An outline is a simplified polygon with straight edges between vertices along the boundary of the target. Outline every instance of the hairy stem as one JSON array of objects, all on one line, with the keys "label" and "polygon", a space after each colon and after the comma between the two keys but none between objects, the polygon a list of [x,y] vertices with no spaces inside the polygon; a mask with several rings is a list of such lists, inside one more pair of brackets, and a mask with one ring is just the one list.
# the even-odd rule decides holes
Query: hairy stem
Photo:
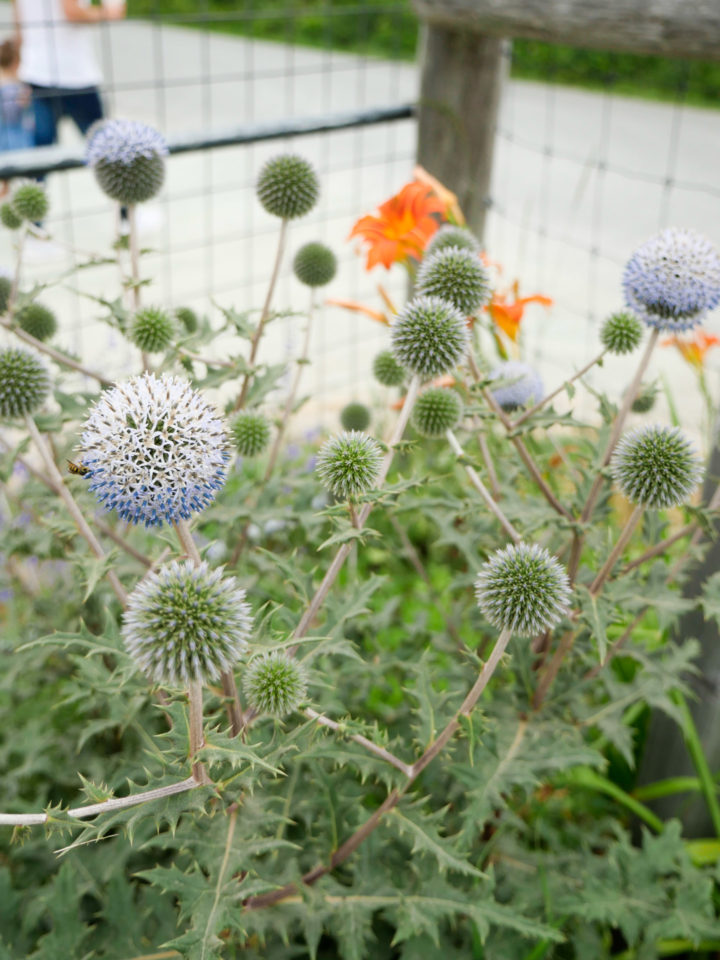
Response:
[{"label": "hairy stem", "polygon": [[112,386],[112,381],[106,378],[97,372],[88,368],[84,365],[47,344],[38,340],[20,328],[15,326],[5,318],[0,318],[0,325],[11,331],[17,337],[40,352],[46,354],[59,364],[95,380],[103,386],[108,387]]},{"label": "hairy stem", "polygon": [[593,581],[589,589],[590,593],[597,596],[627,544],[644,511],[644,505],[636,505],[626,523],[613,549]]},{"label": "hairy stem", "polygon": [[[187,692],[189,707],[189,747],[191,759],[195,757],[200,749],[204,746],[202,682],[197,679],[189,683]],[[193,778],[203,784],[211,783],[203,763],[194,760],[192,764]]]},{"label": "hairy stem", "polygon": [[603,350],[601,353],[588,363],[579,371],[571,377],[567,379],[557,388],[533,406],[526,411],[511,423],[512,429],[517,428],[545,406],[552,400],[561,393],[571,384],[586,374],[592,367],[601,362],[608,350]]},{"label": "hairy stem", "polygon": [[22,266],[22,260],[25,242],[28,230],[27,224],[24,220],[18,232],[16,251],[15,267],[11,284],[6,312],[8,318],[12,323],[15,313],[15,305],[19,291]]},{"label": "hairy stem", "polygon": [[348,737],[378,757],[404,773],[407,777],[412,774],[412,765],[407,764],[385,748],[377,745],[361,734],[346,734],[342,725],[309,707],[304,709],[305,716],[323,726]]}]

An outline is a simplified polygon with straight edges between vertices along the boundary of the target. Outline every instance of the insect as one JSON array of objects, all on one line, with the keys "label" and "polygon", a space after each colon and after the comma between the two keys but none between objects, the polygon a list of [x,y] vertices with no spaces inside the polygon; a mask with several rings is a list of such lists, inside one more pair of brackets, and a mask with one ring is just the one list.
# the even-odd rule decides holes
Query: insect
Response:
[{"label": "insect", "polygon": [[81,464],[78,464],[68,459],[67,461],[69,473],[83,477],[85,477],[91,473],[91,469]]}]

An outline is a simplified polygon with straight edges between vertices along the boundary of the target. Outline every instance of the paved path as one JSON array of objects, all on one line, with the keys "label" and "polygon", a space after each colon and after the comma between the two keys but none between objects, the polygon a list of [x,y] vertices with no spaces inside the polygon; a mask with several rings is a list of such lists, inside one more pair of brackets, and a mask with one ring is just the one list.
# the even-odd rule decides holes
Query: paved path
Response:
[{"label": "paved path", "polygon": [[[596,351],[596,320],[622,304],[619,285],[623,263],[634,247],[661,226],[672,223],[699,228],[720,244],[720,186],[716,174],[720,135],[720,111],[690,109],[538,84],[512,82],[507,87],[500,126],[487,245],[490,255],[504,264],[506,279],[521,277],[523,293],[540,291],[556,298],[552,313],[530,309],[525,322],[528,356],[537,361],[549,387]],[[415,98],[418,76],[414,66],[137,22],[126,22],[96,31],[108,81],[107,100],[112,114],[145,120],[172,134],[221,129],[240,124],[390,105]],[[154,211],[162,215],[163,226],[143,239],[157,251],[146,256],[143,269],[154,281],[144,294],[147,302],[187,304],[210,310],[209,297],[242,310],[260,304],[273,253],[276,226],[255,201],[252,185],[263,160],[284,147],[275,143],[173,157],[168,163],[167,187]],[[382,280],[399,300],[405,291],[402,271],[389,277],[381,270],[367,276],[346,238],[353,221],[395,191],[411,174],[415,132],[412,120],[372,128],[297,139],[291,145],[318,165],[324,192],[317,211],[291,229],[290,252],[308,239],[323,239],[341,253],[341,268],[328,294],[377,302],[373,283]],[[368,375],[372,356],[386,341],[386,331],[369,321],[327,307],[318,322],[313,351],[316,362],[304,384],[317,400],[311,416],[319,416],[352,396],[368,400],[375,392]],[[51,177],[52,227],[58,239],[84,249],[106,250],[113,237],[113,212],[86,170]],[[61,312],[63,328],[59,340],[113,374],[132,361],[132,353],[97,322],[98,307],[72,291],[52,289],[44,296]],[[301,319],[275,323],[263,350],[267,358],[292,355],[301,336]],[[691,375],[667,350],[658,359],[681,397],[688,419],[697,419]],[[111,268],[85,272],[75,286],[85,293],[108,293],[116,289],[117,275]],[[278,292],[277,306],[303,311],[307,294],[286,274]],[[620,392],[631,364],[613,359],[606,368],[614,389]],[[25,278],[42,280],[58,270],[58,265],[30,264]],[[0,264],[11,261],[7,235],[0,236]],[[62,142],[77,143],[75,131],[66,129]],[[0,22],[8,22],[7,4],[0,3]]]}]

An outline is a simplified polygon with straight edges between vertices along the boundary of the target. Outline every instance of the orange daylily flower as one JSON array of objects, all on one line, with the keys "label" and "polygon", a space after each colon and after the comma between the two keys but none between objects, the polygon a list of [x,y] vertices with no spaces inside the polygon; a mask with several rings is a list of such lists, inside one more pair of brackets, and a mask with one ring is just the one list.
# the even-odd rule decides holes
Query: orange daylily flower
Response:
[{"label": "orange daylily flower", "polygon": [[706,352],[715,346],[720,345],[720,338],[699,329],[692,338],[683,338],[675,335],[662,341],[662,346],[675,346],[686,360],[699,371],[703,369]]},{"label": "orange daylily flower", "polygon": [[551,298],[538,294],[522,298],[518,297],[519,288],[518,281],[515,281],[507,292],[495,292],[491,301],[484,307],[498,327],[515,343],[519,334],[520,326],[526,306],[531,303],[537,303],[548,308],[554,304]]},{"label": "orange daylily flower", "polygon": [[351,311],[362,313],[374,320],[385,325],[389,325],[390,321],[388,316],[380,311],[371,308],[359,302],[352,300],[333,298],[326,298],[325,303],[331,305],[338,306]]},{"label": "orange daylily flower", "polygon": [[461,209],[456,195],[447,188],[420,165],[415,166],[413,173],[415,180],[425,184],[430,187],[437,196],[442,200],[445,205],[445,217],[460,226],[464,226],[466,222],[464,215]]},{"label": "orange daylily flower", "polygon": [[380,262],[387,270],[395,263],[412,259],[419,260],[428,241],[438,228],[439,223],[434,214],[444,214],[446,208],[444,203],[427,184],[415,181],[405,185],[399,193],[389,199],[378,208],[378,215],[364,216],[357,221],[350,232],[349,239],[358,236],[368,245],[366,269],[370,270]]}]

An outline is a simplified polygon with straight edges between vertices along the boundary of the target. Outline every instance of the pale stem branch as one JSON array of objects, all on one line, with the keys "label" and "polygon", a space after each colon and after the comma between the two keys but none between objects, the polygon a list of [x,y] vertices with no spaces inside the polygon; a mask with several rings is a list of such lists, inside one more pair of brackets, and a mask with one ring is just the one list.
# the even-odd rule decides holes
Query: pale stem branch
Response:
[{"label": "pale stem branch", "polygon": [[303,710],[305,716],[323,726],[348,737],[378,757],[404,773],[408,778],[412,773],[412,765],[407,764],[385,748],[377,745],[361,734],[347,734],[342,725],[309,707]]},{"label": "pale stem branch", "polygon": [[678,541],[693,533],[697,525],[696,521],[685,525],[676,532],[664,539],[647,550],[641,555],[624,566],[622,572],[623,574],[627,573],[648,561],[663,554],[668,548]]},{"label": "pale stem branch", "polygon": [[541,675],[533,699],[534,710],[539,710],[547,695],[559,671],[565,657],[573,645],[576,633],[572,629],[565,632],[560,640],[550,661]]},{"label": "pale stem branch", "polygon": [[452,429],[448,429],[445,434],[453,451],[461,462],[473,486],[482,497],[490,511],[515,543],[520,543],[522,538],[493,498],[472,466],[465,461],[465,453]]},{"label": "pale stem branch", "polygon": [[[129,204],[127,208],[129,251],[130,255],[132,300],[133,310],[137,312],[141,306],[141,297],[140,256],[136,204]],[[152,370],[148,353],[142,350],[142,360],[143,370],[147,372]]]},{"label": "pale stem branch", "polygon": [[[28,431],[42,458],[47,473],[56,486],[58,495],[62,499],[78,530],[88,544],[91,551],[97,559],[104,560],[106,555],[103,549],[74,499],[57,467],[50,451],[31,416],[27,415],[25,420]],[[123,607],[127,604],[127,594],[119,579],[113,570],[106,570],[106,576],[115,594]]]},{"label": "pale stem branch", "polygon": [[571,384],[586,374],[589,370],[603,359],[608,350],[604,350],[571,377],[567,379],[557,388],[533,406],[527,410],[511,423],[514,430],[531,417],[567,388]]},{"label": "pale stem branch", "polygon": [[203,364],[208,367],[214,367],[228,369],[234,369],[235,364],[230,361],[226,361],[217,359],[211,359],[194,353],[183,348],[178,348],[178,353],[183,357]]},{"label": "pale stem branch", "polygon": [[8,318],[12,321],[15,313],[15,305],[19,291],[22,266],[22,261],[24,246],[28,228],[26,220],[23,223],[18,231],[15,266],[6,310]]},{"label": "pale stem branch", "polygon": [[644,511],[644,505],[636,505],[626,523],[623,530],[610,554],[601,568],[598,572],[589,589],[590,593],[597,596],[630,539]]},{"label": "pale stem branch", "polygon": [[98,530],[105,535],[121,548],[122,550],[135,559],[149,570],[153,565],[153,561],[126,541],[120,534],[109,525],[98,518],[94,518],[94,523]]},{"label": "pale stem branch", "polygon": [[[189,719],[189,745],[191,761],[195,757],[200,749],[204,746],[202,681],[193,679],[188,685]],[[192,764],[193,779],[208,785],[211,781],[208,776],[203,763],[194,760]]]},{"label": "pale stem branch", "polygon": [[[121,798],[111,798],[101,802],[69,809],[66,815],[79,819],[86,819],[104,813],[127,808],[191,790],[203,785],[192,776],[182,781]],[[46,813],[26,814],[6,814],[0,813],[0,825],[15,826],[30,826],[46,823],[53,818]]]},{"label": "pale stem branch", "polygon": [[246,400],[250,382],[253,374],[253,368],[266,321],[269,316],[273,297],[278,278],[287,236],[288,219],[282,219],[281,223],[275,260],[266,296],[256,330],[253,337],[248,362],[248,370],[244,377],[239,396],[232,410],[237,411],[242,408]]},{"label": "pale stem branch", "polygon": [[112,382],[97,372],[85,367],[84,365],[47,344],[38,340],[5,318],[0,318],[0,324],[10,331],[20,339],[37,350],[49,356],[59,364],[74,370],[97,381],[103,386],[108,387],[112,386]]},{"label": "pale stem branch", "polygon": [[477,432],[477,438],[480,451],[487,473],[492,495],[495,500],[499,499],[501,495],[501,491],[493,459],[485,436],[479,423],[477,417],[473,418],[475,427]]},{"label": "pale stem branch", "polygon": [[188,521],[183,519],[179,519],[173,523],[181,546],[184,552],[196,567],[202,562],[200,554],[189,527]]}]

